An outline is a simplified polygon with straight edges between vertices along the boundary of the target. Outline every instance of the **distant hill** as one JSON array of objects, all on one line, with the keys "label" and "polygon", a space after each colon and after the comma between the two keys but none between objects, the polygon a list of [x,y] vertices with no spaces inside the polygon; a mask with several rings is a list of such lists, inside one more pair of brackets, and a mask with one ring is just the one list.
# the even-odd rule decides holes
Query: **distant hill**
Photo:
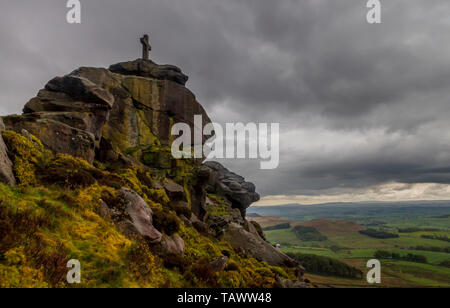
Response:
[{"label": "distant hill", "polygon": [[345,233],[355,233],[366,229],[365,227],[353,222],[343,221],[318,220],[313,220],[295,224],[298,225],[308,227],[313,227],[323,234],[327,235],[328,234],[333,234],[333,235]]},{"label": "distant hill", "polygon": [[248,217],[250,217],[254,218],[258,217],[262,217],[262,216],[256,213],[251,213],[246,216]]},{"label": "distant hill", "polygon": [[290,223],[290,220],[281,218],[280,217],[266,216],[262,216],[254,217],[247,215],[247,219],[250,221],[254,221],[256,222],[263,228],[271,227],[285,223]]},{"label": "distant hill", "polygon": [[377,202],[357,203],[333,203],[314,205],[294,205],[292,204],[279,206],[251,207],[246,211],[250,214],[257,214],[263,216],[275,216],[291,220],[302,221],[317,219],[340,220],[355,221],[359,217],[369,217],[374,221],[380,221],[382,217],[439,217],[448,217],[450,214],[450,201],[421,201],[417,202],[408,202],[386,203]]}]

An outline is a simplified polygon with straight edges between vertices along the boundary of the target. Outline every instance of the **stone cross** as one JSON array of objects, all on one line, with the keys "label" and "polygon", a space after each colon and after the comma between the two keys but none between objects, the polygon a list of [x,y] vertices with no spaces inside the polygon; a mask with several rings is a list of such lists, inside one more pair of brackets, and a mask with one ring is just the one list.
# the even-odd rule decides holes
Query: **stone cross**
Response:
[{"label": "stone cross", "polygon": [[142,58],[145,60],[149,60],[149,54],[152,49],[150,44],[149,41],[149,37],[146,33],[141,39],[140,37],[140,41],[143,46],[143,53]]}]

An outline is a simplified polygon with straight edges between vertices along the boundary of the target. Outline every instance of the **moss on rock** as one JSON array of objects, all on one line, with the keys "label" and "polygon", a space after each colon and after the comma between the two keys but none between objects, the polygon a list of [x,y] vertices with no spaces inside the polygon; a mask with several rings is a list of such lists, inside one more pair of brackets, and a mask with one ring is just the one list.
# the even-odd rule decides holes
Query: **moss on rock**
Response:
[{"label": "moss on rock", "polygon": [[23,186],[35,185],[37,184],[36,171],[38,170],[40,163],[45,163],[46,157],[50,155],[49,151],[45,150],[41,143],[37,138],[33,137],[29,139],[13,131],[3,131],[2,136],[8,148],[13,164],[13,170],[18,183]]}]

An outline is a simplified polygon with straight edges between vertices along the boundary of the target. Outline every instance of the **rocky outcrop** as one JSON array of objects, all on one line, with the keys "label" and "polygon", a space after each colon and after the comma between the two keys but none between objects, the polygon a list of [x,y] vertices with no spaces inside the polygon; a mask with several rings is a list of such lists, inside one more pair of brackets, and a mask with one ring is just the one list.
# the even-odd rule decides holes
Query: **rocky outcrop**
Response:
[{"label": "rocky outcrop", "polygon": [[15,185],[16,181],[13,172],[13,165],[7,154],[7,147],[1,135],[1,132],[6,128],[1,117],[0,120],[0,182],[10,185]]},{"label": "rocky outcrop", "polygon": [[68,75],[63,77],[57,77],[48,82],[46,86],[46,89],[53,92],[61,92],[66,94],[73,98],[73,99],[89,103],[87,104],[95,105],[99,108],[105,107],[107,110],[111,109],[114,103],[114,97],[106,89],[102,88],[89,80],[89,79],[77,76],[72,75]]},{"label": "rocky outcrop", "polygon": [[110,66],[110,70],[102,68],[93,68],[83,67],[65,76],[52,79],[38,95],[29,101],[24,108],[22,116],[5,116],[6,127],[17,132],[25,129],[40,139],[44,145],[55,152],[68,154],[82,158],[92,163],[96,157],[100,160],[114,160],[128,156],[151,166],[164,166],[169,170],[174,164],[170,154],[170,148],[163,150],[160,146],[170,146],[173,139],[170,133],[172,125],[179,122],[186,123],[194,130],[194,115],[202,115],[204,124],[211,122],[203,107],[196,100],[195,95],[184,86],[188,78],[179,69],[169,65],[158,65],[151,61],[137,60]]},{"label": "rocky outcrop", "polygon": [[152,211],[146,202],[135,192],[126,188],[122,188],[119,197],[108,204],[103,202],[99,210],[102,216],[110,218],[127,234],[131,236],[136,235],[140,235],[150,244],[156,244],[161,242],[163,236],[153,225]]},{"label": "rocky outcrop", "polygon": [[125,203],[125,214],[129,216],[132,224],[135,230],[152,244],[160,242],[162,237],[161,233],[153,227],[152,211],[145,201],[135,192],[125,188],[121,189],[123,199]]},{"label": "rocky outcrop", "polygon": [[184,86],[188,80],[188,76],[184,75],[181,70],[177,67],[172,65],[159,65],[150,60],[139,59],[134,61],[124,62],[109,66],[110,71],[123,75],[141,76],[144,77],[157,79],[162,80],[169,80]]},{"label": "rocky outcrop", "polygon": [[168,235],[161,232],[154,227],[153,220],[153,213],[148,204],[134,191],[126,188],[121,188],[119,196],[113,199],[106,197],[106,201],[103,200],[99,207],[98,211],[101,216],[112,220],[118,227],[123,232],[130,237],[139,236],[146,240],[153,252],[163,257],[183,257],[185,252],[185,242],[178,234]]},{"label": "rocky outcrop", "polygon": [[[301,272],[305,271],[298,262],[281,252],[264,239],[263,235],[261,236],[262,231],[242,216],[240,210],[232,207],[232,203],[226,199],[223,200],[207,198],[206,205],[209,213],[206,217],[206,222],[211,234],[216,237],[226,241],[237,251],[245,255],[251,256],[260,261],[264,261],[273,266],[284,266],[297,268]],[[217,211],[220,208],[221,215],[214,215]]]},{"label": "rocky outcrop", "polygon": [[211,175],[211,171],[207,166],[203,166],[197,170],[197,174],[196,181],[191,194],[192,204],[192,211],[198,219],[204,220],[207,213],[206,208],[207,193],[205,187]]},{"label": "rocky outcrop", "polygon": [[225,230],[224,238],[233,248],[242,252],[250,254],[258,260],[267,262],[269,265],[276,266],[280,266],[282,265],[290,267],[299,267],[298,262],[279,251],[270,244],[259,237],[259,236],[248,231],[242,226],[235,223],[230,223]]},{"label": "rocky outcrop", "polygon": [[5,124],[8,129],[13,130],[19,133],[24,130],[25,130],[31,133],[41,140],[44,145],[56,153],[62,153],[69,154],[76,157],[80,157],[91,163],[94,161],[95,153],[95,139],[94,135],[84,130],[79,129],[51,118],[57,114],[53,113],[32,113],[21,116],[10,116],[4,117]]},{"label": "rocky outcrop", "polygon": [[244,178],[230,171],[217,162],[206,162],[205,165],[211,169],[211,173],[206,190],[210,193],[214,193],[225,197],[231,202],[233,207],[239,209],[241,212],[243,217],[245,217],[246,210],[251,204],[260,200],[260,196],[256,191],[255,185],[252,183],[246,182]]},{"label": "rocky outcrop", "polygon": [[227,265],[229,259],[227,256],[223,256],[218,259],[210,263],[211,268],[216,272],[220,272],[224,271]]},{"label": "rocky outcrop", "polygon": [[174,201],[181,200],[185,197],[185,193],[184,188],[180,185],[171,180],[167,180],[164,184],[163,186],[169,198]]},{"label": "rocky outcrop", "polygon": [[209,234],[210,231],[209,226],[208,224],[202,221],[193,213],[192,212],[190,219],[189,218],[189,223],[199,232],[203,234]]},{"label": "rocky outcrop", "polygon": [[169,236],[164,234],[161,239],[160,243],[152,247],[152,250],[159,255],[165,257],[165,258],[169,257],[173,257],[182,258],[185,252],[185,244],[183,240],[179,235],[175,235]]},{"label": "rocky outcrop", "polygon": [[[148,60],[137,60],[112,65],[109,69],[82,67],[65,76],[52,79],[38,94],[25,105],[22,115],[4,117],[6,129],[13,130],[20,134],[26,133],[32,139],[31,134],[40,139],[45,147],[56,153],[62,153],[82,158],[99,169],[95,172],[105,169],[113,176],[102,178],[103,184],[112,188],[113,193],[103,195],[97,213],[113,221],[121,232],[130,237],[144,238],[153,253],[163,257],[165,263],[184,267],[186,246],[181,234],[187,242],[192,240],[184,234],[182,226],[196,228],[198,237],[205,236],[219,241],[226,240],[236,251],[272,265],[302,268],[299,264],[266,242],[260,228],[246,220],[246,209],[260,198],[254,185],[216,162],[208,162],[201,166],[200,160],[177,160],[172,157],[170,147],[175,137],[170,135],[174,123],[186,123],[194,131],[195,127],[194,116],[202,115],[204,125],[211,122],[203,107],[198,103],[193,93],[185,87],[188,78],[176,66],[160,65]],[[15,182],[6,147],[0,137],[0,180],[11,185]],[[225,270],[230,256],[225,256],[206,264],[217,273]],[[94,176],[91,184],[99,180]],[[285,286],[290,283],[281,281]],[[136,191],[121,186],[128,186]]]},{"label": "rocky outcrop", "polygon": [[[89,204],[104,219],[112,221],[120,233],[139,244],[144,241],[149,245],[137,245],[131,262],[146,263],[146,258],[153,265],[179,268],[175,276],[190,279],[196,284],[200,282],[208,286],[236,284],[254,286],[247,282],[249,275],[255,275],[262,285],[273,284],[278,271],[252,259],[264,261],[271,265],[302,269],[296,261],[283,254],[266,241],[260,227],[246,220],[246,209],[259,198],[254,185],[216,162],[209,162],[202,165],[199,159],[176,160],[172,156],[170,147],[175,137],[170,135],[173,125],[180,122],[188,125],[193,133],[196,128],[195,115],[202,115],[204,125],[211,122],[203,107],[197,101],[194,94],[185,87],[188,78],[175,66],[157,64],[148,60],[138,60],[113,65],[108,69],[102,68],[82,67],[67,75],[50,80],[38,94],[25,105],[23,114],[4,117],[5,129],[16,131],[3,134],[16,164],[13,168],[5,144],[0,136],[0,181],[14,185],[13,169],[15,170],[18,183],[25,186],[48,186],[50,191],[80,189],[80,197],[74,198],[69,194],[62,196],[61,203],[76,205],[87,202],[86,194],[95,194]],[[279,280],[279,285],[285,287],[300,286],[294,282]],[[53,214],[53,208],[43,201],[43,209]],[[112,232],[111,224],[95,218]],[[236,264],[247,258],[246,269]],[[288,277],[293,278],[293,270],[288,270]],[[160,258],[148,258],[148,252]],[[62,213],[55,208],[55,215]],[[97,243],[104,240],[100,235]],[[0,120],[0,131],[4,128]],[[144,272],[151,268],[144,266]],[[88,163],[75,157],[84,158]]]}]

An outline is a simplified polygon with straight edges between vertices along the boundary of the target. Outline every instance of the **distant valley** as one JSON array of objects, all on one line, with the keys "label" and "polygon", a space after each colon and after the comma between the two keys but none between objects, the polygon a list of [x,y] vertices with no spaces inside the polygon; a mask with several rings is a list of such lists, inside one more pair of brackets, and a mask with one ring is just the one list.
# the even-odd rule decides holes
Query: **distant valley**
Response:
[{"label": "distant valley", "polygon": [[374,287],[365,281],[366,263],[369,259],[378,258],[382,263],[382,287],[450,287],[450,214],[450,201],[434,202],[394,203],[340,203],[306,206],[292,205],[269,207],[251,207],[248,211],[250,219],[260,224],[268,241],[277,246],[284,252],[296,258],[303,263],[307,271],[307,278],[320,286],[333,287]]}]

